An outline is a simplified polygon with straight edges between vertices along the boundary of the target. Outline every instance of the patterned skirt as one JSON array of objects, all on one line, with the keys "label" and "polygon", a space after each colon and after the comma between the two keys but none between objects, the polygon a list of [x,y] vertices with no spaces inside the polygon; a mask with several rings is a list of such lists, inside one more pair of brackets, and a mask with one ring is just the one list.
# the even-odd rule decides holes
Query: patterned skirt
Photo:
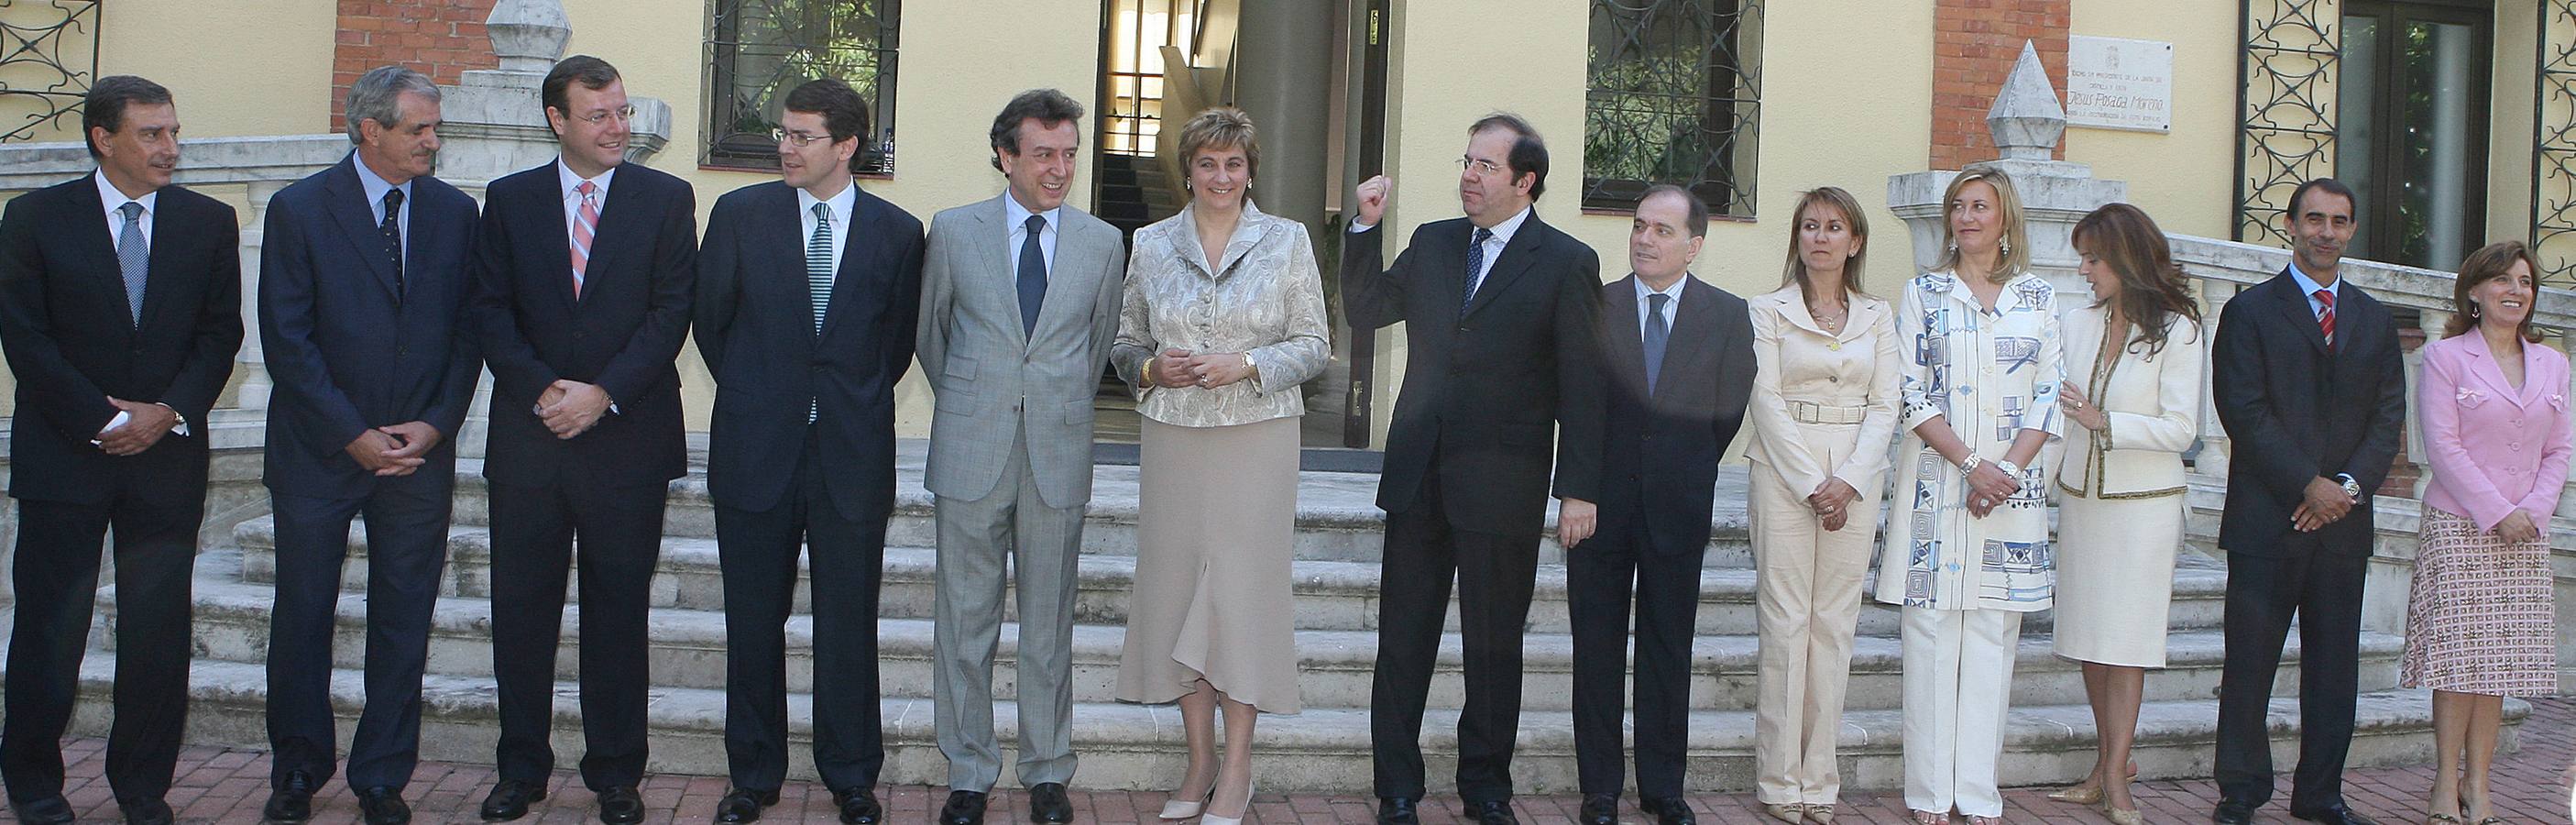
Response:
[{"label": "patterned skirt", "polygon": [[2411,581],[2401,679],[2403,686],[2488,695],[2547,696],[2556,693],[2555,624],[2549,547],[2546,541],[2509,542],[2478,530],[2474,521],[2427,506],[2421,521],[2421,544]]}]

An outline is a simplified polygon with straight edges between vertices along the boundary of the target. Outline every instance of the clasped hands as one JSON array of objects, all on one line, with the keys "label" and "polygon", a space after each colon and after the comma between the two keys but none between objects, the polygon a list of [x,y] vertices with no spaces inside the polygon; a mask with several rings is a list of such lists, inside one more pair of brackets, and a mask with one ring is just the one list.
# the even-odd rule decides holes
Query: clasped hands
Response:
[{"label": "clasped hands", "polygon": [[441,440],[441,433],[434,427],[420,420],[365,430],[343,449],[363,468],[380,478],[409,475],[425,464],[425,454]]},{"label": "clasped hands", "polygon": [[2293,512],[2293,527],[2300,532],[2312,532],[2344,517],[2356,503],[2354,498],[2346,494],[2340,483],[2323,477],[2315,477],[2303,490],[2304,499]]},{"label": "clasped hands", "polygon": [[130,401],[109,396],[106,401],[128,416],[125,424],[99,432],[93,441],[107,454],[120,457],[138,455],[153,446],[180,423],[177,414],[170,408],[157,403]]},{"label": "clasped hands", "polygon": [[1250,366],[1244,353],[1206,353],[1194,354],[1180,348],[1168,348],[1150,362],[1154,385],[1168,388],[1197,387],[1210,389],[1227,386],[1250,377]]},{"label": "clasped hands", "polygon": [[1829,477],[1805,499],[1819,519],[1822,527],[1828,532],[1838,531],[1849,521],[1848,505],[1859,497],[1857,490],[1839,477]]},{"label": "clasped hands", "polygon": [[542,391],[532,413],[540,417],[549,430],[560,439],[574,438],[596,425],[612,404],[612,400],[605,391],[597,385],[559,378]]}]

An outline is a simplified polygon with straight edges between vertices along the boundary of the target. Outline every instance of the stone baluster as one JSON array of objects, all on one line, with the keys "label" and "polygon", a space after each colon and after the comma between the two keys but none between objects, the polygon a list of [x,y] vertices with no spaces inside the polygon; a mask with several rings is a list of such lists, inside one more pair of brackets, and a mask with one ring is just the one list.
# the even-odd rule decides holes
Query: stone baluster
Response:
[{"label": "stone baluster", "polygon": [[[2216,410],[2214,393],[2205,393],[2200,418],[2201,445],[2193,463],[2197,473],[2223,485],[2227,479],[2231,445]],[[2200,320],[2206,341],[2214,342],[2224,305],[2236,292],[2235,285],[2221,280],[2205,279],[2197,284],[2201,294],[2201,313]],[[2214,360],[2204,360],[2203,387],[2213,386]]]},{"label": "stone baluster", "polygon": [[264,353],[261,341],[257,300],[266,211],[272,197],[287,184],[283,181],[253,181],[246,185],[249,208],[246,225],[240,232],[241,283],[241,305],[245,334],[237,359],[236,369],[242,377],[236,394],[235,407],[245,410],[264,410],[268,408],[273,385],[265,369]]},{"label": "stone baluster", "polygon": [[[2432,479],[2432,471],[2417,401],[2421,384],[2423,354],[2420,346],[2404,354],[2407,395],[2406,437],[2401,458],[2415,457],[2416,480],[2412,486],[2412,497],[2421,500]],[[2440,340],[2453,313],[2428,308],[2419,310],[2419,328],[2426,342]],[[2394,471],[2403,472],[2406,468],[2401,466]]]}]

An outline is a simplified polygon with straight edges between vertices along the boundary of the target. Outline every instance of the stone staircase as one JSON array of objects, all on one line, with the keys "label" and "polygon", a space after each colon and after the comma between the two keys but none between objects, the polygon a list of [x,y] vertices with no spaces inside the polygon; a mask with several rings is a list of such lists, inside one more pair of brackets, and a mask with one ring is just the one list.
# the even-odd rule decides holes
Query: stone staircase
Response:
[{"label": "stone staircase", "polygon": [[[1373,656],[1381,516],[1372,504],[1375,476],[1307,472],[1302,489],[1294,580],[1302,715],[1264,718],[1260,743],[1264,790],[1365,792],[1370,785],[1367,705]],[[1177,781],[1182,765],[1180,720],[1174,707],[1117,704],[1112,697],[1134,560],[1136,468],[1102,466],[1086,531],[1073,655],[1078,785],[1106,789],[1160,789]],[[722,776],[724,626],[712,518],[701,474],[673,484],[659,570],[652,585],[653,770]],[[1701,791],[1750,789],[1756,640],[1748,539],[1741,512],[1744,471],[1724,472],[1694,644],[1689,786]],[[272,524],[265,516],[238,525],[234,547],[207,551],[197,571],[191,742],[264,748],[263,673],[274,567]],[[429,759],[488,763],[497,734],[490,640],[489,542],[479,462],[462,465],[448,565],[430,647],[423,751]],[[921,444],[912,442],[898,461],[904,488],[889,528],[879,631],[890,784],[939,784],[947,775],[931,731],[930,667],[933,561],[930,498],[919,488]],[[2212,757],[2225,573],[2187,555],[2171,612],[2171,668],[2149,676],[2136,759],[2147,778],[2207,776]],[[2072,781],[2090,766],[2093,735],[2077,666],[2050,654],[2046,613],[2025,628],[2002,767],[2008,785]],[[1570,792],[1574,779],[1569,687],[1571,662],[1561,550],[1545,549],[1528,633],[1524,712],[1515,777],[1524,792]],[[1895,611],[1875,604],[1863,608],[1841,748],[1847,785],[1890,789],[1900,784],[1901,693]],[[2402,639],[2375,633],[2363,638],[2362,696],[2353,765],[2429,762],[2432,749],[2427,693],[2395,688]],[[354,537],[339,608],[333,693],[347,736],[359,707],[365,614],[363,537]],[[1455,709],[1462,702],[1459,649],[1453,632],[1443,647],[1425,732],[1436,789],[1453,767]],[[803,721],[810,718],[810,621],[803,584],[788,632],[794,772],[810,778]],[[567,606],[564,654],[557,658],[556,748],[568,765],[580,751],[574,635],[578,602]],[[101,654],[85,664],[80,733],[103,734],[112,661]],[[1015,625],[1005,624],[996,676],[1001,741],[1013,742]],[[2295,702],[2285,698],[2272,709],[2276,749],[2295,754]],[[2296,693],[2296,634],[2277,683],[2283,697]],[[97,647],[112,644],[113,602],[103,597]],[[2508,725],[2518,724],[2528,707],[2508,702]]]}]

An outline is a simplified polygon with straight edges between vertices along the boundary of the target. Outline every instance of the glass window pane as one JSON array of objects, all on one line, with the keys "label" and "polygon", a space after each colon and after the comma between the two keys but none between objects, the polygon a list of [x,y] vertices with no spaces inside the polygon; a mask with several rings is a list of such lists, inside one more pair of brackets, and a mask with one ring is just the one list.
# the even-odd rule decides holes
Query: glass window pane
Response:
[{"label": "glass window pane", "polygon": [[[2356,218],[2367,216],[2375,193],[2374,159],[2377,155],[2377,100],[2382,87],[2379,78],[2379,18],[2375,16],[2346,16],[2337,82],[2335,177],[2351,187],[2361,198],[2355,209]],[[2370,249],[2371,220],[2357,220],[2355,234],[2348,247],[2357,256]]]}]

